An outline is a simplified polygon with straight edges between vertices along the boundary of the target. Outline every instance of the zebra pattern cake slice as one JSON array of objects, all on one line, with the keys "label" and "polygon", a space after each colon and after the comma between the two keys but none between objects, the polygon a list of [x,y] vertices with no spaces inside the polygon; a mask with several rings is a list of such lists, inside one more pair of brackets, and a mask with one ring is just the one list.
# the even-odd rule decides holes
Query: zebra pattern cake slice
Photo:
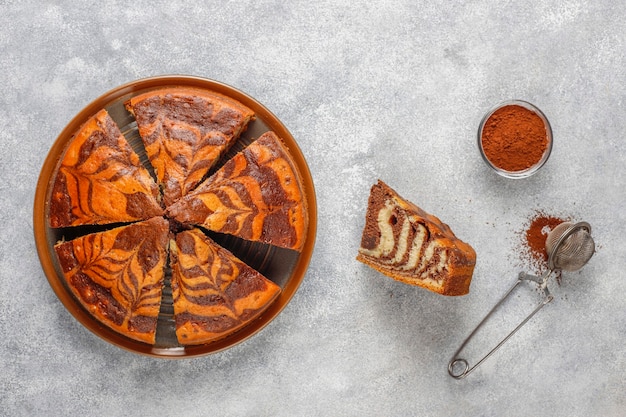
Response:
[{"label": "zebra pattern cake slice", "polygon": [[159,203],[159,189],[146,168],[141,165],[139,157],[131,147],[107,112],[104,108],[82,125],[73,137],[61,160],[53,181],[49,204],[49,225],[54,228],[83,225],[97,225],[144,220],[164,213]]},{"label": "zebra pattern cake slice", "polygon": [[426,212],[414,204],[402,198],[384,182],[380,181],[371,188],[364,227],[357,259],[365,264],[394,279],[408,284],[420,286],[444,295],[463,295],[468,293],[476,260],[476,254],[471,246],[457,238],[448,225],[441,222],[439,218]]},{"label": "zebra pattern cake slice", "polygon": [[231,98],[212,91],[187,87],[173,87],[147,92],[134,97],[126,103],[126,107],[135,117],[138,129],[148,156],[163,190],[163,202],[168,206],[191,190],[205,177],[209,170],[242,133],[254,116],[253,111],[237,101]]},{"label": "zebra pattern cake slice", "polygon": [[168,208],[167,215],[184,224],[201,226],[213,231],[234,235],[246,240],[257,241],[285,248],[301,251],[304,244],[308,221],[308,217],[302,180],[285,146],[274,132],[267,132],[228,161],[217,171],[193,191]]},{"label": "zebra pattern cake slice", "polygon": [[57,243],[54,248],[66,282],[71,291],[82,306],[100,322],[117,332],[132,339],[154,345],[164,277],[164,270],[167,260],[167,249],[169,237],[169,222],[161,217],[156,217],[149,220],[118,227],[102,232],[87,234],[72,240]]},{"label": "zebra pattern cake slice", "polygon": [[178,233],[171,243],[172,290],[176,335],[179,342],[184,345],[191,345],[209,343],[227,336],[247,325],[262,314],[280,294],[281,288],[237,258],[230,252],[217,244],[197,228]]}]

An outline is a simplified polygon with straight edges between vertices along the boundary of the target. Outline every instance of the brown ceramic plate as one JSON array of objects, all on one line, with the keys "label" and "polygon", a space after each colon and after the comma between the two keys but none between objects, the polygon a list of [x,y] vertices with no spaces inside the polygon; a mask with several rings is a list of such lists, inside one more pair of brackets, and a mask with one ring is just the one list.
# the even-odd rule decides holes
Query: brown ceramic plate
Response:
[{"label": "brown ceramic plate", "polygon": [[[244,93],[222,83],[198,77],[180,76],[163,76],[139,80],[117,87],[96,99],[75,116],[60,134],[50,150],[41,170],[34,201],[34,229],[36,246],[43,269],[51,286],[58,297],[71,314],[88,329],[103,339],[122,348],[138,353],[163,358],[193,357],[221,351],[245,340],[258,332],[278,315],[289,302],[298,288],[306,272],[314,246],[317,217],[314,185],[305,159],[294,138],[280,120],[258,101]],[[48,226],[48,205],[51,182],[61,158],[74,133],[90,117],[105,107],[146,165],[147,159],[133,118],[124,107],[124,103],[130,98],[150,90],[174,86],[185,86],[209,89],[234,98],[250,108],[256,113],[256,118],[233,147],[218,164],[220,165],[263,133],[271,129],[282,138],[303,178],[309,213],[309,224],[304,247],[301,253],[243,240],[230,236],[218,235],[212,237],[248,264],[282,287],[282,294],[260,317],[242,329],[222,339],[209,344],[185,347],[178,344],[175,336],[171,292],[168,286],[164,289],[155,345],[150,345],[127,338],[103,325],[84,309],[68,288],[61,272],[53,247],[58,240],[74,238],[77,233],[88,233],[90,230],[69,228],[55,229]],[[166,272],[166,283],[169,278]]]}]

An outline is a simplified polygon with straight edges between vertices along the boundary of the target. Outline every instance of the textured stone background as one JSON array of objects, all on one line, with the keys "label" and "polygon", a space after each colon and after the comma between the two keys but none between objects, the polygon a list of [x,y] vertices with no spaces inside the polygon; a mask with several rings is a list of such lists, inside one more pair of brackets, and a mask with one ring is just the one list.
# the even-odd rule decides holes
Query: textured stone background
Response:
[{"label": "textured stone background", "polygon": [[[277,416],[322,415],[620,416],[626,414],[626,341],[624,207],[625,197],[626,11],[610,0],[477,1],[232,1],[214,2],[156,1],[55,2],[0,0],[0,225],[0,414],[9,416],[56,415],[225,415]],[[159,74],[191,74],[219,80],[247,92],[270,108],[292,131],[308,161],[317,189],[319,222],[316,249],[303,284],[284,312],[257,336],[225,352],[192,360],[170,361],[139,356],[108,344],[87,331],[66,311],[44,278],[35,250],[32,228],[32,202],[39,171],[52,142],[71,118],[93,99],[122,83]],[[368,189],[380,177],[407,198],[441,218],[478,251],[478,262],[469,296],[447,298],[392,281],[356,262]],[[598,251],[583,270],[565,275],[554,291],[557,299],[492,358],[462,382],[447,376],[447,362],[462,340],[527,265],[521,257],[519,233],[536,210],[591,222]],[[476,150],[475,133],[482,114],[496,102],[513,98],[527,99],[541,108],[551,121],[556,139],[551,159],[540,173],[527,180],[505,180],[487,171]]]}]

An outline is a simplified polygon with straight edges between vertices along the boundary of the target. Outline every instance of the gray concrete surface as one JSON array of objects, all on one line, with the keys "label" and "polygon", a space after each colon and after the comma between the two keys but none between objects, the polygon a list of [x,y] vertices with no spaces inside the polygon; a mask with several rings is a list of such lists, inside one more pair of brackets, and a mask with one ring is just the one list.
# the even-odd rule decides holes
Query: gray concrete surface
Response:
[{"label": "gray concrete surface", "polygon": [[[451,416],[626,416],[625,210],[626,10],[611,1],[545,0],[540,2],[478,1],[350,1],[340,2],[280,1],[202,2],[166,1],[49,2],[0,0],[0,224],[0,414],[10,416],[158,415],[217,416]],[[126,352],[97,338],[76,321],[56,298],[40,267],[33,240],[32,203],[39,170],[56,136],[78,111],[105,91],[135,79],[162,74],[188,74],[216,79],[247,92],[271,109],[293,133],[308,161],[317,189],[319,222],[316,249],[303,284],[283,313],[255,337],[222,353],[190,360],[163,361]],[[476,249],[478,261],[469,296],[448,298],[389,280],[355,261],[369,188],[379,177],[425,210],[435,213]],[[461,341],[526,266],[521,254],[519,233],[536,210],[591,222],[598,251],[580,272],[565,274],[552,303],[497,354],[462,382],[448,377],[446,364]],[[488,171],[476,150],[475,133],[482,114],[492,105],[511,98],[530,100],[548,115],[556,138],[552,157],[541,172],[526,180],[505,180]]]}]

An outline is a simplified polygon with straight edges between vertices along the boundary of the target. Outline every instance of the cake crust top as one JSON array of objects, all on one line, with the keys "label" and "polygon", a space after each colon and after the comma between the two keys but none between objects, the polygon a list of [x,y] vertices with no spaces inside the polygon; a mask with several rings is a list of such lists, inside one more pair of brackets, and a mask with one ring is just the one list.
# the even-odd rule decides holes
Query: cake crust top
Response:
[{"label": "cake crust top", "polygon": [[99,321],[119,333],[132,339],[154,345],[166,262],[169,230],[169,223],[161,216],[149,220],[85,235],[70,241],[60,242],[54,247],[67,284],[78,301]]},{"label": "cake crust top", "polygon": [[147,170],[140,162],[139,157],[131,147],[104,108],[83,124],[75,134],[60,162],[60,165],[53,180],[49,208],[49,225],[55,228],[82,225],[107,224],[121,222],[139,221],[164,214],[159,202],[158,187]]},{"label": "cake crust top", "polygon": [[261,314],[278,296],[281,291],[280,287],[240,260],[229,251],[218,245],[197,228],[178,233],[172,245],[172,289],[177,338],[182,345],[209,343],[222,338],[236,331],[249,323]]},{"label": "cake crust top", "polygon": [[217,171],[193,191],[168,208],[167,213],[170,217],[184,224],[199,225],[216,232],[231,234],[249,240],[261,242],[300,251],[305,243],[308,218],[303,182],[286,148],[274,132],[266,132],[254,142],[227,162]]},{"label": "cake crust top", "polygon": [[134,115],[140,135],[151,163],[162,186],[164,204],[168,206],[194,188],[205,176],[209,170],[232,145],[254,117],[254,112],[243,104],[224,95],[211,91],[187,87],[170,87],[147,92],[132,98],[126,103],[126,108]]}]

